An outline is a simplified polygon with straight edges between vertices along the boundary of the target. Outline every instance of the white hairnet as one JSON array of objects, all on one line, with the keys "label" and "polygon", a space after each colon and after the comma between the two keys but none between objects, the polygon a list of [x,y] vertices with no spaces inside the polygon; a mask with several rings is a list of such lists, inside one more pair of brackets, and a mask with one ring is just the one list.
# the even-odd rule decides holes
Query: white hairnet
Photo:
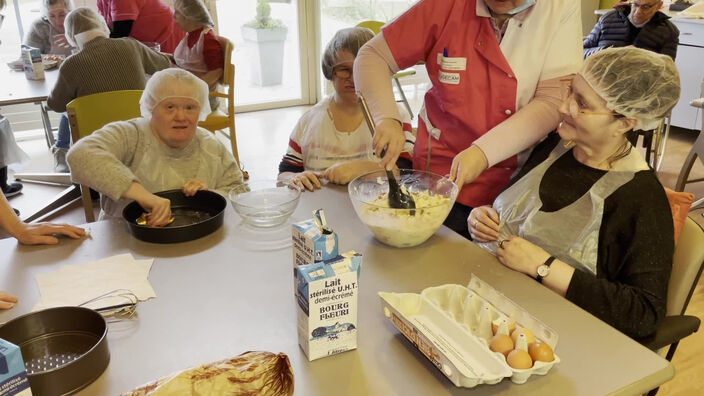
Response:
[{"label": "white hairnet", "polygon": [[199,24],[213,27],[214,24],[210,15],[206,7],[201,0],[174,0],[174,9],[181,13],[185,17]]},{"label": "white hairnet", "polygon": [[[78,46],[76,36],[88,32],[95,32],[104,37],[109,37],[110,32],[104,19],[102,16],[90,8],[86,7],[79,7],[68,13],[64,21],[64,33],[68,42],[73,46]],[[91,36],[95,36],[93,33]]]},{"label": "white hairnet", "polygon": [[42,16],[47,17],[48,17],[49,11],[49,7],[58,4],[62,4],[66,10],[67,11],[69,11],[73,9],[72,4],[70,0],[42,0],[41,12]]},{"label": "white hairnet", "polygon": [[155,73],[148,81],[140,100],[140,105],[141,115],[146,118],[151,118],[153,109],[164,100],[170,98],[185,98],[192,99],[199,103],[200,107],[199,121],[204,120],[211,111],[208,98],[209,91],[208,86],[205,82],[191,73],[182,69],[176,68],[168,68]]},{"label": "white hairnet", "polygon": [[606,102],[606,107],[617,113],[638,120],[634,130],[651,130],[656,128],[659,122],[678,102],[680,94],[680,81],[678,71],[672,59],[668,56],[629,46],[627,47],[605,49],[586,58],[582,69],[579,73],[587,82]]}]

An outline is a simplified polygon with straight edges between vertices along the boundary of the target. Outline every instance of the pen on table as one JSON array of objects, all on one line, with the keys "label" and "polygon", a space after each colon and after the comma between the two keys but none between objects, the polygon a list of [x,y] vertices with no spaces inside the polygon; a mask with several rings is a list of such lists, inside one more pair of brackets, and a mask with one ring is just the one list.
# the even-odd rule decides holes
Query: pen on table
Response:
[{"label": "pen on table", "polygon": [[443,57],[449,57],[448,53],[448,49],[445,47],[443,51]]}]

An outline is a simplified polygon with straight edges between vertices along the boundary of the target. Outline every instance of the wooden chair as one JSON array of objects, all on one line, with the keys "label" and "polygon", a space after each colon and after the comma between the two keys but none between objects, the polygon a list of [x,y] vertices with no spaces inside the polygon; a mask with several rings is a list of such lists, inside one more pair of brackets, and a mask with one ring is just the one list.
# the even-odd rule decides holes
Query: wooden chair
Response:
[{"label": "wooden chair", "polygon": [[210,97],[227,98],[227,114],[221,114],[218,112],[211,113],[205,120],[200,122],[199,126],[208,130],[214,133],[219,130],[229,129],[229,133],[224,134],[229,138],[233,155],[238,165],[242,171],[244,180],[249,178],[248,173],[243,170],[238,151],[235,126],[234,95],[234,90],[235,66],[232,59],[232,54],[234,50],[234,46],[231,41],[223,37],[217,37],[223,46],[225,58],[222,84],[227,86],[225,94],[217,91],[210,92]]},{"label": "wooden chair", "polygon": [[[411,118],[413,118],[413,112],[403,90],[399,79],[406,77],[415,75],[416,71],[413,69],[406,69],[399,72],[393,75],[393,80],[401,98],[398,102],[402,102],[407,111]],[[363,21],[357,24],[356,26],[370,29],[375,35],[380,33],[382,27],[386,23],[379,21],[374,21],[370,20],[368,21]]]},{"label": "wooden chair", "polygon": [[[71,101],[67,106],[67,110],[72,138],[74,143],[111,122],[136,118],[141,115],[139,103],[143,90],[124,90],[99,93],[80,97]],[[80,192],[85,212],[86,222],[95,222],[91,196],[89,187],[85,185],[80,185]]]},{"label": "wooden chair", "polygon": [[[666,317],[658,328],[655,335],[648,339],[641,341],[645,346],[655,351],[669,346],[666,356],[667,361],[671,361],[680,340],[697,331],[700,325],[700,319],[695,316],[685,315],[685,311],[697,285],[704,268],[704,232],[699,225],[690,218],[687,218],[682,230],[674,252],[673,265],[668,290]],[[647,395],[655,395],[657,388]]]}]

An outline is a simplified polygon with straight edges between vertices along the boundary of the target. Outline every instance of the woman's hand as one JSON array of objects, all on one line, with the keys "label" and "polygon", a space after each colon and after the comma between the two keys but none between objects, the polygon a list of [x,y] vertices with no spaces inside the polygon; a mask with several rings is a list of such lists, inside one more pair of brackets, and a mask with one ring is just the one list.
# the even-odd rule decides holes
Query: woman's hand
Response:
[{"label": "woman's hand", "polygon": [[182,190],[185,196],[190,197],[196,194],[197,191],[204,190],[209,190],[205,182],[199,179],[191,179],[184,184]]},{"label": "woman's hand", "polygon": [[473,240],[479,242],[487,242],[496,241],[499,236],[499,214],[492,206],[487,205],[472,209],[467,220],[468,228]]},{"label": "woman's hand", "polygon": [[79,239],[85,235],[85,230],[82,228],[66,224],[38,223],[27,223],[21,222],[12,232],[13,236],[22,244],[30,245],[45,244],[50,245],[57,244],[59,241],[55,235],[64,235],[74,239]]},{"label": "woman's hand", "polygon": [[351,160],[353,161],[342,162],[331,166],[324,171],[321,176],[333,183],[343,185],[348,183],[361,174],[381,169],[379,164],[373,161],[359,160]]},{"label": "woman's hand", "polygon": [[52,36],[53,43],[56,47],[63,48],[71,48],[71,46],[68,42],[65,35],[63,34],[57,34]]},{"label": "woman's hand", "polygon": [[17,297],[14,296],[6,292],[2,291],[0,291],[0,309],[9,309],[13,307],[18,300]]},{"label": "woman's hand", "polygon": [[306,189],[310,191],[314,191],[321,188],[322,184],[320,180],[321,175],[315,172],[311,171],[303,171],[305,172],[296,173],[289,179],[289,183],[302,189]]},{"label": "woman's hand", "polygon": [[520,237],[514,236],[499,243],[497,251],[497,256],[500,262],[511,269],[521,272],[535,278],[537,272],[537,268],[545,262],[550,257],[550,253],[538,246]]},{"label": "woman's hand", "polygon": [[141,207],[149,212],[147,223],[150,226],[162,226],[168,224],[171,217],[170,202],[168,199],[157,196],[149,192],[138,182],[133,182],[128,189],[122,196],[123,198],[135,200],[139,203]]},{"label": "woman's hand", "polygon": [[[376,127],[376,132],[373,138],[373,146],[377,157],[381,158],[381,165],[387,170],[392,170],[395,165],[397,160],[403,149],[406,138],[401,124],[398,120],[388,118],[382,120]],[[383,149],[386,149],[385,156],[381,155]]]},{"label": "woman's hand", "polygon": [[473,145],[456,155],[452,162],[450,174],[450,179],[456,183],[461,189],[464,184],[469,183],[476,179],[488,166],[488,162],[482,150],[478,147]]}]

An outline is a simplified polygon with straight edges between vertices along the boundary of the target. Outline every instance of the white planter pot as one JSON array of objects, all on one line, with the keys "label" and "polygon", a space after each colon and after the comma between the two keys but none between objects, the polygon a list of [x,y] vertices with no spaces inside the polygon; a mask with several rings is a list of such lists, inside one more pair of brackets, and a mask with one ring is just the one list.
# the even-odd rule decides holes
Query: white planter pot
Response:
[{"label": "white planter pot", "polygon": [[254,54],[250,57],[251,67],[255,83],[261,86],[279,85],[282,81],[283,69],[283,60],[284,44],[287,33],[287,27],[281,27],[270,29],[255,29],[250,27],[242,26],[242,34],[245,41],[253,44]]}]

